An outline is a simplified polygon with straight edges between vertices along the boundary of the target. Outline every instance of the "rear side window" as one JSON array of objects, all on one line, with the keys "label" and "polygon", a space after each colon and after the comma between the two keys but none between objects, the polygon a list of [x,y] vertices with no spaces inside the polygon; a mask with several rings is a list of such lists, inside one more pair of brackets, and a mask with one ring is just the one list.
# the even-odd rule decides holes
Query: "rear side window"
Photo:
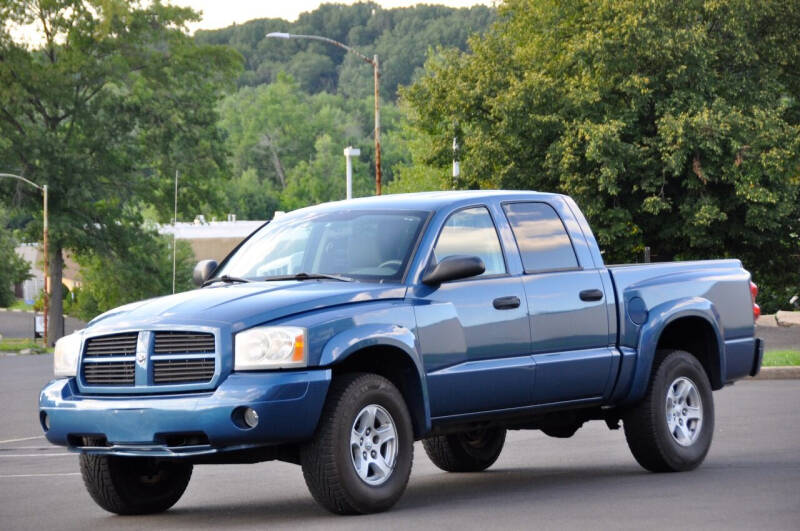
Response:
[{"label": "rear side window", "polygon": [[526,273],[530,273],[554,270],[574,269],[578,268],[578,262],[569,237],[562,221],[554,209],[546,203],[532,202],[524,203],[506,203],[503,207],[512,229],[520,251],[523,264]]},{"label": "rear side window", "polygon": [[434,252],[437,262],[449,256],[458,255],[479,256],[483,261],[486,268],[482,276],[495,275],[506,273],[505,263],[496,230],[492,219],[486,207],[475,207],[458,211],[450,216],[441,231]]}]

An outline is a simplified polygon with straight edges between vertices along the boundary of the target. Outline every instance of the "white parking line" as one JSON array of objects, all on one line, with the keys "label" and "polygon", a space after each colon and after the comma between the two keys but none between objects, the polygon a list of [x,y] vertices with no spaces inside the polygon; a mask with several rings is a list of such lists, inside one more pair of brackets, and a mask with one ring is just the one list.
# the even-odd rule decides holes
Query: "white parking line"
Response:
[{"label": "white parking line", "polygon": [[0,478],[16,478],[39,477],[48,477],[71,476],[77,476],[81,473],[49,473],[47,474],[28,474],[6,475],[0,475]]},{"label": "white parking line", "polygon": [[25,441],[31,440],[40,439],[44,438],[44,436],[34,436],[30,437],[20,438],[4,440],[0,440],[0,444]]},{"label": "white parking line", "polygon": [[47,457],[68,456],[72,456],[77,454],[71,453],[61,453],[57,454],[18,454],[6,455],[0,454],[0,458],[16,458],[37,457]]}]

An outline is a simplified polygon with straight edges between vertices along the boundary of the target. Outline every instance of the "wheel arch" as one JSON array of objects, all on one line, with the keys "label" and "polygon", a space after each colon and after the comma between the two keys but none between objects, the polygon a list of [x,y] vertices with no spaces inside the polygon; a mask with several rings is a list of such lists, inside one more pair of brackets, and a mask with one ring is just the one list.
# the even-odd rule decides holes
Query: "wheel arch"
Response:
[{"label": "wheel arch", "polygon": [[323,350],[320,365],[329,366],[333,371],[334,378],[339,374],[351,372],[367,372],[381,375],[391,381],[398,389],[402,395],[411,415],[415,438],[421,438],[430,431],[431,427],[429,404],[424,369],[417,353],[415,337],[410,330],[399,326],[366,325],[348,331],[330,340]]},{"label": "wheel arch", "polygon": [[713,303],[706,299],[697,298],[674,301],[657,306],[648,312],[653,318],[643,326],[639,335],[639,351],[631,388],[623,402],[629,404],[640,400],[646,392],[656,353],[662,349],[675,349],[687,351],[700,361],[710,381],[712,390],[720,389],[723,385],[723,377],[725,370],[724,342],[719,321],[719,315]]},{"label": "wheel arch", "polygon": [[714,390],[722,388],[722,370],[721,365],[724,358],[720,347],[721,342],[716,331],[710,321],[702,317],[690,315],[676,318],[664,327],[659,336],[656,351],[668,349],[685,351],[693,355],[702,365]]}]

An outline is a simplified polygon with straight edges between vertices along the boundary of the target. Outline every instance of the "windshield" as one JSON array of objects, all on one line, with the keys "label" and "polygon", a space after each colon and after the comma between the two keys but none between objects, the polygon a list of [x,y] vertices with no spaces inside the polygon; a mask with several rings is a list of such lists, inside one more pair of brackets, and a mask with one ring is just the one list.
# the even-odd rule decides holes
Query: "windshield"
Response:
[{"label": "windshield", "polygon": [[257,280],[300,273],[340,275],[360,280],[377,282],[401,280],[418,236],[428,213],[416,211],[345,211],[316,213],[280,218],[270,223],[244,243],[215,274]]}]

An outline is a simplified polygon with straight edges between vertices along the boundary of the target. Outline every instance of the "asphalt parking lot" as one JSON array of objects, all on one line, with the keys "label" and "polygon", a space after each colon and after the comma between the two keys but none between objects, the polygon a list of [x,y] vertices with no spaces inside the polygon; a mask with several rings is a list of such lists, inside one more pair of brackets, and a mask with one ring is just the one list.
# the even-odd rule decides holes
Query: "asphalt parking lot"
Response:
[{"label": "asphalt parking lot", "polygon": [[642,471],[630,455],[621,431],[608,431],[602,423],[588,424],[569,440],[552,439],[538,432],[511,432],[499,461],[486,473],[455,475],[441,472],[428,460],[419,444],[415,448],[415,464],[406,494],[391,512],[361,517],[336,517],[319,508],[308,494],[298,466],[276,462],[253,465],[216,465],[197,467],[184,498],[168,513],[144,517],[117,517],[104,512],[94,504],[82,486],[76,456],[49,445],[39,432],[36,402],[38,389],[50,378],[51,356],[1,357],[3,418],[0,428],[0,529],[253,529],[276,528],[331,529],[670,529],[800,529],[800,380],[742,382],[716,393],[717,421],[714,443],[705,464],[695,472],[657,475]]},{"label": "asphalt parking lot", "polygon": [[[34,312],[5,310],[0,310],[0,336],[7,338],[33,338],[34,324]],[[68,334],[74,331],[85,327],[85,323],[72,317],[64,317],[65,331]]]}]

